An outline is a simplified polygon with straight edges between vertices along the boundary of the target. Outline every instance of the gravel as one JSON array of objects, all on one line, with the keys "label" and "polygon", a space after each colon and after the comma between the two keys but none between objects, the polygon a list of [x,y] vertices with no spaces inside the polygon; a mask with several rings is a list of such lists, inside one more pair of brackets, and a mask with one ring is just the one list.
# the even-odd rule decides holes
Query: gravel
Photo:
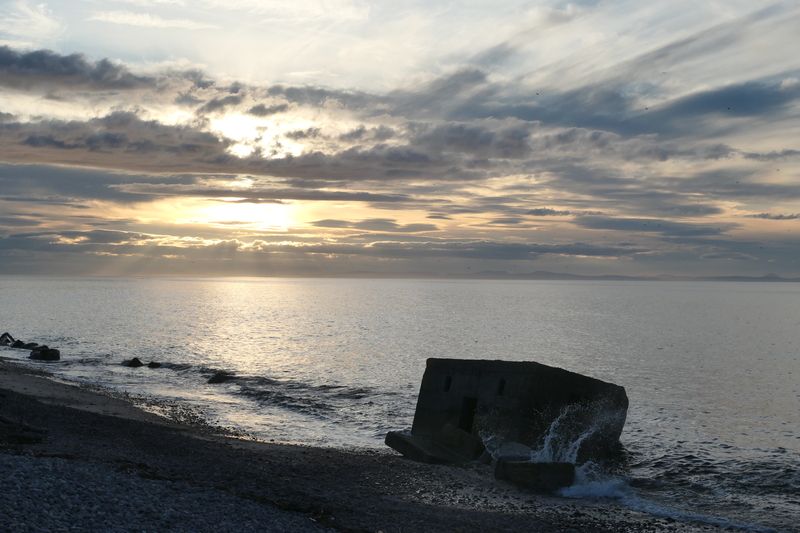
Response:
[{"label": "gravel", "polygon": [[27,532],[52,531],[106,531],[110,532],[145,531],[282,531],[315,532],[325,530],[306,516],[282,510],[270,505],[239,498],[220,490],[192,486],[184,482],[148,479],[87,462],[54,458],[0,454],[0,479],[2,490],[0,501],[0,531]]}]

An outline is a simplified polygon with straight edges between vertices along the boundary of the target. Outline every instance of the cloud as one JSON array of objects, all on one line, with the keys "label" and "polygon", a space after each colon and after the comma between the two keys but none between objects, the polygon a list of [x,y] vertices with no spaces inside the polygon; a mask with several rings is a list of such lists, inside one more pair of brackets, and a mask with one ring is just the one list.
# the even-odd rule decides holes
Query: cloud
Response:
[{"label": "cloud", "polygon": [[248,113],[257,116],[262,117],[280,113],[286,112],[289,108],[288,104],[278,104],[267,106],[263,104],[258,104],[252,107],[248,111]]},{"label": "cloud", "polygon": [[17,89],[28,89],[39,86],[57,86],[82,87],[97,89],[130,89],[140,87],[153,81],[149,78],[133,75],[123,66],[115,64],[106,59],[94,62],[79,54],[62,55],[46,50],[41,50],[30,52],[18,52],[6,46],[0,46],[0,85]]},{"label": "cloud", "polygon": [[568,216],[574,213],[570,211],[566,210],[558,210],[550,208],[537,208],[526,211],[528,212],[525,213],[534,216]]},{"label": "cloud", "polygon": [[411,224],[398,224],[394,219],[377,218],[373,219],[367,219],[356,222],[334,219],[319,220],[311,223],[317,227],[343,229],[355,229],[380,232],[393,232],[412,233],[434,231],[438,229],[436,225],[432,224],[417,223]]},{"label": "cloud", "polygon": [[752,218],[770,220],[800,220],[800,213],[779,214],[771,213],[759,213],[757,214],[747,215],[748,218]]},{"label": "cloud", "polygon": [[185,19],[169,19],[147,13],[138,13],[127,11],[103,11],[94,13],[90,16],[89,20],[115,24],[149,28],[166,29],[186,29],[190,30],[213,29],[218,27],[208,23]]},{"label": "cloud", "polygon": [[724,233],[735,226],[729,223],[722,223],[718,225],[677,222],[661,219],[639,218],[621,218],[597,216],[582,216],[576,218],[572,223],[585,228],[632,232],[652,232],[670,236],[694,236],[717,235]]},{"label": "cloud", "polygon": [[800,99],[800,87],[785,87],[779,82],[757,80],[698,92],[683,97],[669,103],[633,122],[640,124],[642,128],[652,131],[664,131],[668,126],[671,131],[685,131],[687,120],[696,123],[707,116],[726,117],[732,119],[756,116],[766,118],[777,114]]},{"label": "cloud", "polygon": [[796,157],[800,157],[800,150],[792,149],[784,149],[764,153],[754,152],[746,152],[742,155],[748,159],[752,159],[760,161],[767,161],[782,160]]},{"label": "cloud", "polygon": [[530,153],[531,148],[528,141],[531,129],[530,125],[505,125],[493,128],[481,125],[458,123],[448,123],[429,127],[417,127],[412,143],[417,146],[423,146],[430,150],[445,152],[460,152],[467,153],[474,157],[501,158],[519,159],[524,157]]},{"label": "cloud", "polygon": [[223,110],[230,106],[235,106],[239,104],[243,101],[243,95],[237,95],[230,95],[212,99],[198,109],[198,113],[209,113]]},{"label": "cloud", "polygon": [[265,17],[267,21],[299,21],[307,23],[313,19],[340,21],[356,21],[365,19],[369,12],[369,4],[358,0],[296,0],[290,3],[277,0],[203,0],[209,7],[215,9],[238,10]]},{"label": "cloud", "polygon": [[27,216],[13,215],[15,216],[0,216],[0,228],[4,227],[15,226],[36,226],[40,225],[44,222],[39,219]]},{"label": "cloud", "polygon": [[32,5],[28,0],[17,0],[9,3],[8,7],[0,10],[0,34],[12,37],[20,43],[30,45],[32,41],[38,44],[51,40],[63,32],[63,26],[54,16],[44,3]]}]

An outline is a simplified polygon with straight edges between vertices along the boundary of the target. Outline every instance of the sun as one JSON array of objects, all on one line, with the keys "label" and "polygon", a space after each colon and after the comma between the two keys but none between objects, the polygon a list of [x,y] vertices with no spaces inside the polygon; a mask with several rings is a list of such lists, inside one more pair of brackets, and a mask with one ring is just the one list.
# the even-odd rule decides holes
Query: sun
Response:
[{"label": "sun", "polygon": [[233,199],[228,201],[216,202],[212,205],[207,205],[199,209],[193,221],[203,223],[234,228],[276,231],[287,231],[292,223],[292,205],[280,203],[252,203],[242,199]]}]

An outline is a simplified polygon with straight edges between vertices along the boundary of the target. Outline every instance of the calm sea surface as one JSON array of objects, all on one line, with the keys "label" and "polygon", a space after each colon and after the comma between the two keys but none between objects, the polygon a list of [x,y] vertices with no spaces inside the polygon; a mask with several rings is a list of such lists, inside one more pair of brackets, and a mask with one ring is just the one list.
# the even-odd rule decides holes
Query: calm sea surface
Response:
[{"label": "calm sea surface", "polygon": [[[381,447],[386,430],[410,427],[421,375],[428,357],[534,360],[624,385],[631,400],[622,441],[629,453],[628,466],[615,474],[590,474],[564,494],[569,497],[612,498],[639,509],[684,520],[696,519],[756,529],[794,530],[800,522],[800,284],[774,283],[355,280],[325,279],[63,279],[0,277],[0,332],[61,348],[63,361],[46,366],[65,379],[99,384],[137,394],[177,400],[197,408],[213,423],[240,428],[266,440],[338,446]],[[133,356],[166,364],[160,369],[129,369],[119,364]],[[234,371],[241,379],[216,386],[205,383],[216,370]],[[26,352],[0,348],[1,357],[26,360]]]}]

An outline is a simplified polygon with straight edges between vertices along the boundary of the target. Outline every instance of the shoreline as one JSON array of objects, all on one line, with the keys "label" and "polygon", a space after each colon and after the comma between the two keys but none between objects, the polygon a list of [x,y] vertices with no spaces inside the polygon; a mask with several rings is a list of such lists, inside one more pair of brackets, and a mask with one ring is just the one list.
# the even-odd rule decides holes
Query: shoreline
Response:
[{"label": "shoreline", "polygon": [[[45,467],[50,485],[68,484],[70,492],[65,500],[89,501],[98,493],[115,495],[115,499],[95,508],[89,519],[102,527],[169,530],[251,530],[255,527],[262,530],[413,531],[719,531],[714,525],[679,522],[634,511],[610,501],[577,500],[528,493],[494,479],[487,464],[462,467],[414,463],[388,451],[353,450],[272,443],[243,439],[223,434],[223,429],[177,422],[143,410],[122,398],[50,379],[46,372],[0,358],[0,467],[14,473],[19,498],[35,489],[23,474]],[[16,517],[32,529],[45,529],[74,520],[76,511],[68,505],[52,505],[47,512]],[[0,514],[22,512],[12,490],[0,506]],[[118,522],[142,506],[152,511],[143,519]],[[150,498],[139,506],[131,505],[143,492],[168,494],[167,498]],[[218,509],[203,503],[204,497],[218,502]],[[85,487],[73,480],[89,476]],[[144,483],[148,487],[127,491]]]}]

